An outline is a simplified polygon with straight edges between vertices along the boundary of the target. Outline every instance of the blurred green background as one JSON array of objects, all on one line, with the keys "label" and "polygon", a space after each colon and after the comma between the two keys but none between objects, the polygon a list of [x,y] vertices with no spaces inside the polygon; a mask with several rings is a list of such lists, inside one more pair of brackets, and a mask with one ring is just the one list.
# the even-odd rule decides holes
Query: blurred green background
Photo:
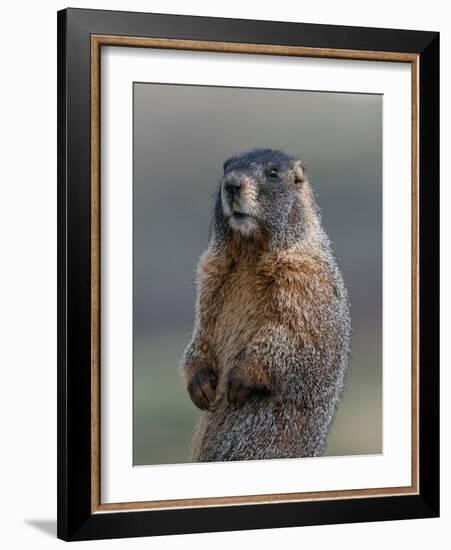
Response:
[{"label": "blurred green background", "polygon": [[178,366],[184,348],[191,334],[193,319],[195,266],[208,241],[208,231],[215,194],[221,175],[223,161],[232,154],[257,147],[279,148],[305,161],[323,216],[323,223],[331,239],[350,294],[353,331],[351,365],[344,392],[327,444],[326,455],[374,454],[382,452],[382,96],[375,95],[134,83],[134,369],[133,432],[135,465],[187,462],[190,444],[199,413],[188,397]]}]

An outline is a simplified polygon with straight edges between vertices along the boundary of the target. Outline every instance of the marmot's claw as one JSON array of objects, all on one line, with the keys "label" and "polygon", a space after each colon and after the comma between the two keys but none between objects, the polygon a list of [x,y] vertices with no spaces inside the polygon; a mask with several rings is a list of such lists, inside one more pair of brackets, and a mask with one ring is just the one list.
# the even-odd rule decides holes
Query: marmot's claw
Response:
[{"label": "marmot's claw", "polygon": [[202,369],[195,372],[188,384],[188,392],[194,404],[202,410],[208,410],[210,405],[214,401],[217,382],[217,377],[213,370],[209,369]]},{"label": "marmot's claw", "polygon": [[234,369],[230,373],[226,390],[226,396],[227,400],[230,404],[240,406],[252,396],[263,396],[269,393],[267,389],[257,384],[248,382]]}]

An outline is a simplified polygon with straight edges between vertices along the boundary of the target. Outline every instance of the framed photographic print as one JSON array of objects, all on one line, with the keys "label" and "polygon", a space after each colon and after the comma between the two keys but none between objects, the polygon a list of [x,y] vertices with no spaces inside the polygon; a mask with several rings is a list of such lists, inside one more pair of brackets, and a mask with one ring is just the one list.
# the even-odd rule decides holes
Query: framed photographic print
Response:
[{"label": "framed photographic print", "polygon": [[438,288],[439,34],[429,32],[89,10],[68,9],[58,13],[59,358],[58,377],[58,537],[75,540],[431,517],[439,514]]}]

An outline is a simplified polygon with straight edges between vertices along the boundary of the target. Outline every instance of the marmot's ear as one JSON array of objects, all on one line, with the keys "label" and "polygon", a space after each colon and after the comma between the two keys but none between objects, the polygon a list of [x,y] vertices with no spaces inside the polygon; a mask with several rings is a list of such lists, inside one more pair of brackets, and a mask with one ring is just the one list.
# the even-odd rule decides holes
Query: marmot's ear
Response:
[{"label": "marmot's ear", "polygon": [[305,172],[305,167],[303,162],[299,160],[295,160],[293,168],[295,176],[295,184],[299,184],[303,183],[306,179]]},{"label": "marmot's ear", "polygon": [[223,172],[225,173],[230,164],[231,160],[232,159],[228,159],[224,161],[223,166]]}]

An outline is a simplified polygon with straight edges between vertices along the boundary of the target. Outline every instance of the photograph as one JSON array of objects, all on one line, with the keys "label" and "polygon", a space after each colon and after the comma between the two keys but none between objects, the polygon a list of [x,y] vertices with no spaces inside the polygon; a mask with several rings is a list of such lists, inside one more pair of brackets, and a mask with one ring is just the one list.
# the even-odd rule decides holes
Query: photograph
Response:
[{"label": "photograph", "polygon": [[133,82],[133,465],[143,465],[383,454],[382,411],[382,94],[373,94]]},{"label": "photograph", "polygon": [[357,0],[314,2],[252,2],[76,0],[69,7],[61,0],[26,2],[3,4],[2,165],[2,346],[2,547],[8,550],[53,550],[65,543],[83,542],[82,550],[119,550],[280,549],[376,550],[404,547],[414,550],[449,547],[451,517],[448,464],[451,458],[451,400],[446,398],[451,357],[450,318],[451,216],[446,216],[451,187],[450,136],[441,120],[450,114],[451,70],[451,33],[445,2],[407,5],[382,0],[372,9]]},{"label": "photograph", "polygon": [[86,540],[437,517],[439,510],[438,293],[438,129],[439,37],[438,32],[247,19],[76,9],[58,12],[58,537],[64,540]]}]

